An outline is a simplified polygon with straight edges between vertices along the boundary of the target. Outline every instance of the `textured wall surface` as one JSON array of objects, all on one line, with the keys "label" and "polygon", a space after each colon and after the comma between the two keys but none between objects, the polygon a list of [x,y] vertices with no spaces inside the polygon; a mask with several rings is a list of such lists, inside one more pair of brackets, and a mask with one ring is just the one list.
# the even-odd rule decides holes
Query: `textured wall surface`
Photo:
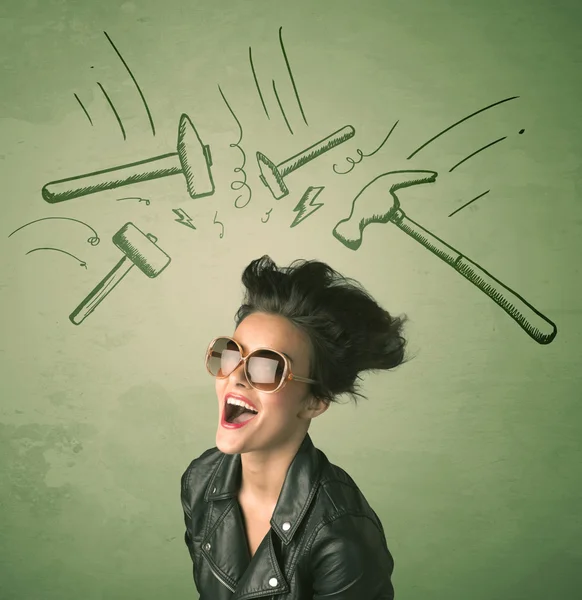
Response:
[{"label": "textured wall surface", "polygon": [[[363,403],[331,407],[309,430],[316,445],[355,479],[381,518],[395,562],[394,583],[398,600],[571,599],[582,587],[581,374],[582,138],[580,5],[575,1],[382,0],[295,2],[21,0],[1,3],[0,178],[2,182],[0,247],[0,599],[5,600],[196,599],[179,498],[180,476],[192,458],[213,445],[218,415],[213,382],[204,369],[203,355],[210,338],[231,331],[241,295],[240,274],[249,261],[267,253],[280,265],[297,258],[317,258],[361,282],[389,312],[408,314],[409,362],[393,372],[365,376]],[[288,194],[279,199],[261,182],[257,151],[279,165],[346,126],[356,132],[283,177]],[[137,263],[97,305],[88,295],[126,253]],[[181,114],[190,118],[184,129],[190,187],[176,152]],[[421,235],[390,220],[396,200]],[[136,163],[129,171],[70,180],[80,175]],[[154,165],[144,159],[175,153]]]}]

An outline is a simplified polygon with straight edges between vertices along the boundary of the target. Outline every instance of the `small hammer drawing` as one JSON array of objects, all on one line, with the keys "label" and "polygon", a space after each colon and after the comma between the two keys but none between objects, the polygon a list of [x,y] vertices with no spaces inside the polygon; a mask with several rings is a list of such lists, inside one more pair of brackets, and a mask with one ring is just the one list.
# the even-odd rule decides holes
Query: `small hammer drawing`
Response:
[{"label": "small hammer drawing", "polygon": [[71,314],[69,318],[73,324],[78,325],[95,310],[95,309],[135,265],[145,274],[151,278],[157,277],[168,265],[171,261],[170,257],[156,245],[157,239],[153,234],[145,234],[129,221],[113,236],[112,241],[125,255],[107,275],[89,294]]},{"label": "small hammer drawing", "polygon": [[[371,223],[393,223],[410,236],[457,271],[493,300],[518,323],[527,334],[540,344],[548,344],[555,338],[557,331],[556,325],[537,310],[522,297],[494,277],[489,273],[414,221],[407,217],[400,207],[400,203],[395,193],[399,189],[414,185],[436,181],[437,173],[433,171],[410,170],[389,172],[376,177],[361,190],[352,203],[351,211],[348,217],[338,222],[333,231],[333,235],[348,248],[356,251],[362,243],[363,230]],[[389,195],[392,199],[391,205],[386,202]]]},{"label": "small hammer drawing", "polygon": [[320,155],[351,138],[355,135],[355,129],[351,126],[345,126],[324,139],[314,144],[303,151],[276,165],[268,158],[260,152],[256,153],[257,161],[261,174],[260,179],[265,186],[268,187],[275,199],[279,199],[289,194],[289,190],[283,181],[284,177]]},{"label": "small hammer drawing", "polygon": [[203,144],[193,124],[186,114],[182,114],[179,123],[178,131],[177,152],[161,155],[153,158],[48,183],[42,189],[42,196],[48,203],[56,203],[98,192],[117,188],[123,186],[182,173],[185,177],[188,193],[193,198],[211,195],[215,190],[210,168],[212,160],[209,146]]}]

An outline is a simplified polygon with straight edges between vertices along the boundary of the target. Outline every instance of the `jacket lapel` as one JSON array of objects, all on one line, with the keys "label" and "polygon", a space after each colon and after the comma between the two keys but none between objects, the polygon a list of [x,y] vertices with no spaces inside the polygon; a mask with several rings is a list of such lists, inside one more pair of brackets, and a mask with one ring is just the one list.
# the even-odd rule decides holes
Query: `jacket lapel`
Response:
[{"label": "jacket lapel", "polygon": [[233,600],[243,600],[254,596],[275,595],[289,592],[289,585],[284,576],[284,565],[279,564],[274,544],[281,543],[286,546],[291,542],[317,491],[322,467],[320,455],[313,445],[310,436],[306,435],[288,471],[270,523],[272,528],[265,537],[251,560],[248,548],[242,513],[237,498],[241,477],[241,455],[223,455],[211,479],[204,498],[209,504],[209,515],[201,545],[202,555],[217,578],[234,593]]}]

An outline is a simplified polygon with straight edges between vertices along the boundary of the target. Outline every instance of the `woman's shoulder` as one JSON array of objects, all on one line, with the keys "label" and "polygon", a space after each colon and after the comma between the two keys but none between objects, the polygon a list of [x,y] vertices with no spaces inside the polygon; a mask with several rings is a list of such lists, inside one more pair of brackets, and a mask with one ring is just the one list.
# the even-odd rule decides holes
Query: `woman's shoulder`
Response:
[{"label": "woman's shoulder", "polygon": [[217,447],[213,447],[203,452],[202,454],[192,460],[182,475],[181,479],[182,489],[185,492],[190,486],[194,475],[198,481],[200,481],[200,477],[210,477],[213,469],[212,468],[220,458],[222,454]]},{"label": "woman's shoulder", "polygon": [[329,498],[334,509],[337,515],[346,514],[369,516],[375,521],[377,517],[375,512],[370,505],[364,494],[352,476],[343,468],[331,462],[325,457],[324,465],[320,482],[320,485],[324,491],[323,498]]}]

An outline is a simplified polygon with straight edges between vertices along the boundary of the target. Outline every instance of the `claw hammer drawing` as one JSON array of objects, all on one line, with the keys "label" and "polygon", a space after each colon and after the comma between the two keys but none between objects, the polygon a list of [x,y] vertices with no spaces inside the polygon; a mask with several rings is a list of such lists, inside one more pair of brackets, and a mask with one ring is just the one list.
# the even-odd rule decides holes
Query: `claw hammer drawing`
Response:
[{"label": "claw hammer drawing", "polygon": [[506,286],[480,266],[469,259],[408,217],[400,207],[400,203],[395,193],[399,189],[436,180],[437,173],[433,171],[415,170],[387,172],[377,177],[365,186],[353,200],[350,215],[338,223],[333,230],[333,235],[349,249],[357,250],[362,242],[363,230],[371,223],[392,223],[453,268],[487,295],[518,323],[527,334],[540,344],[548,344],[555,338],[557,331],[556,325],[515,292]]}]

